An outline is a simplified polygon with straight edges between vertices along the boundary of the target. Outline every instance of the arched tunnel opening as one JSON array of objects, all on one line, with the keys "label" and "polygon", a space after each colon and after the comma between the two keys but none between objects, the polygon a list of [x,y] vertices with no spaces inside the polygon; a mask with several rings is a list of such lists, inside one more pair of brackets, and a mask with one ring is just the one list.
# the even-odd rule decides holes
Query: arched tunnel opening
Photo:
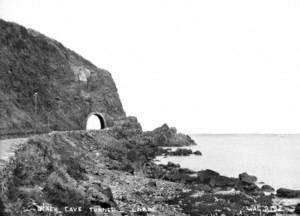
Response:
[{"label": "arched tunnel opening", "polygon": [[102,114],[100,113],[99,113],[94,112],[89,114],[86,120],[86,130],[100,130],[106,128],[106,123],[104,118]]}]

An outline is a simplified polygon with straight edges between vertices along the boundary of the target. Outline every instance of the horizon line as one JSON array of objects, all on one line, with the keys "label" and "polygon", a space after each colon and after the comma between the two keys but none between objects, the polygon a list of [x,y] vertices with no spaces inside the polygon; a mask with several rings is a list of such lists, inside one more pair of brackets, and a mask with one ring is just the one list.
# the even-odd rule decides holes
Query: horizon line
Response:
[{"label": "horizon line", "polygon": [[300,135],[300,131],[299,133],[215,133],[211,132],[213,133],[187,133],[190,135],[195,135],[212,136],[248,136],[246,135],[255,136],[287,136],[296,135]]}]

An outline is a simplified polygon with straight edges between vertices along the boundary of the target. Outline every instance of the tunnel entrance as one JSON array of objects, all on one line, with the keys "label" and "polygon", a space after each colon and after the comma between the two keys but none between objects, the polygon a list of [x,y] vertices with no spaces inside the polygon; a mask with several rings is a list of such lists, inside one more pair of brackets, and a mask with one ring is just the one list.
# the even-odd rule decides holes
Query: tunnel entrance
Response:
[{"label": "tunnel entrance", "polygon": [[94,112],[89,114],[86,120],[86,130],[100,130],[105,128],[106,126],[105,120],[102,114],[100,113],[99,113]]}]

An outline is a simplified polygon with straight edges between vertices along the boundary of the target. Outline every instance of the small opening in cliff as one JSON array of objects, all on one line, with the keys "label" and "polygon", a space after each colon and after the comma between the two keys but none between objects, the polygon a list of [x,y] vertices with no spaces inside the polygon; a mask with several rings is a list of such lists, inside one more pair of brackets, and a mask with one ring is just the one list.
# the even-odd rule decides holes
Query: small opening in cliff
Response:
[{"label": "small opening in cliff", "polygon": [[86,123],[86,130],[97,130],[104,129],[106,126],[104,118],[102,114],[101,113],[97,113],[93,112],[94,113],[90,113],[87,118]]}]

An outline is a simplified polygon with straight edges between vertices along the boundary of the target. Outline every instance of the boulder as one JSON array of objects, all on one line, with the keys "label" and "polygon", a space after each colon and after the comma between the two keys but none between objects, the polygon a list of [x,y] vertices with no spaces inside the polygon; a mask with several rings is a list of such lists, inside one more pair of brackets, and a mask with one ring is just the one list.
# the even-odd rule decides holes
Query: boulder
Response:
[{"label": "boulder", "polygon": [[197,176],[196,172],[191,170],[187,168],[179,168],[179,172],[187,175],[193,175],[195,178]]},{"label": "boulder", "polygon": [[167,155],[174,156],[188,156],[192,154],[193,153],[192,150],[184,148],[179,148],[174,151],[171,151],[167,153]]},{"label": "boulder", "polygon": [[166,169],[165,171],[164,166],[155,164],[153,163],[147,163],[144,167],[143,171],[146,177],[151,178],[158,179],[163,178],[166,172]]},{"label": "boulder", "polygon": [[267,192],[274,192],[275,191],[274,188],[269,185],[263,185],[261,188],[262,191]]},{"label": "boulder", "polygon": [[298,203],[295,208],[295,212],[296,214],[300,214],[300,203]]},{"label": "boulder", "polygon": [[175,182],[179,182],[189,184],[193,182],[195,182],[196,177],[191,174],[191,173],[192,172],[187,169],[177,168],[173,168],[173,169],[167,171],[163,179],[166,180]]},{"label": "boulder", "polygon": [[156,188],[154,187],[157,187],[157,185],[155,181],[150,181],[145,185],[147,186]]},{"label": "boulder", "polygon": [[209,183],[212,177],[215,177],[220,175],[220,174],[212,170],[206,169],[208,170],[203,170],[198,172],[197,175],[197,181],[200,183],[210,184]]},{"label": "boulder", "polygon": [[196,151],[192,154],[198,155],[202,155],[202,153],[198,150]]},{"label": "boulder", "polygon": [[235,184],[235,189],[240,190],[240,191],[250,193],[257,192],[261,191],[262,192],[260,188],[254,183],[248,183],[244,182],[239,179],[236,179]]},{"label": "boulder", "polygon": [[189,183],[196,182],[197,176],[196,172],[193,171],[186,168],[180,168],[180,165],[171,162],[167,162],[169,163],[165,165],[162,164],[158,165],[151,163],[153,164],[146,164],[148,165],[144,167],[144,173],[145,173],[147,177],[154,178],[158,179],[158,178],[170,181],[176,182]]},{"label": "boulder", "polygon": [[212,190],[210,186],[206,184],[196,184],[194,187],[195,190],[203,191],[207,192],[211,192],[211,190]]},{"label": "boulder", "polygon": [[229,187],[233,187],[235,184],[235,179],[220,175],[220,174],[214,171],[207,169],[208,170],[204,170],[197,172],[197,176],[196,179],[197,183],[203,184],[207,184],[211,187],[218,187],[222,188]]},{"label": "boulder", "polygon": [[277,197],[290,198],[296,198],[300,197],[300,190],[295,190],[284,188],[279,188],[277,191]]},{"label": "boulder", "polygon": [[180,165],[179,164],[175,164],[175,163],[168,161],[170,162],[166,163],[168,164],[163,167],[166,168],[168,170],[176,168],[180,168]]},{"label": "boulder", "polygon": [[105,188],[99,183],[93,183],[86,186],[86,197],[85,197],[87,202],[93,205],[97,205],[102,207],[103,208],[108,208],[115,207],[117,206],[115,202],[114,201],[112,192],[110,188],[109,187],[105,187]]},{"label": "boulder", "polygon": [[78,182],[74,179],[62,168],[56,171],[51,173],[46,182],[45,189],[44,187],[43,191],[47,196],[49,201],[53,204],[59,207],[68,206],[83,206],[98,205],[104,208],[116,207],[116,203],[114,202],[112,193],[110,188],[102,186],[100,182],[84,181]]},{"label": "boulder", "polygon": [[253,192],[251,193],[255,192],[259,192],[259,190],[260,188],[254,183],[250,184],[243,184],[242,187],[245,191],[246,192]]},{"label": "boulder", "polygon": [[209,182],[209,185],[212,187],[219,187],[223,188],[228,187],[232,187],[236,184],[235,183],[234,179],[224,176],[220,176],[222,175],[218,176],[212,176]]},{"label": "boulder", "polygon": [[179,172],[179,169],[173,169],[167,172],[166,173],[163,179],[169,181],[178,182],[182,182],[186,180],[189,181],[189,177],[186,175]]},{"label": "boulder", "polygon": [[239,174],[239,180],[244,183],[248,184],[252,184],[256,182],[257,181],[257,177],[247,174],[249,173],[244,172],[244,173]]}]

